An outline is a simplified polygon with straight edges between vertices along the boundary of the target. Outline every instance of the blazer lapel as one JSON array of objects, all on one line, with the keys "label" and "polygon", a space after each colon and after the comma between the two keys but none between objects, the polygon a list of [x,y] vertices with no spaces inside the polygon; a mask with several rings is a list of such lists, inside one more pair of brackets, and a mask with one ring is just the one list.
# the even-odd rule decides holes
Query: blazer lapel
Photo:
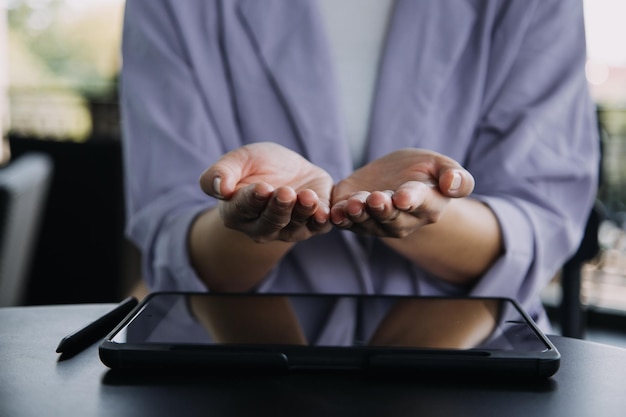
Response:
[{"label": "blazer lapel", "polygon": [[437,111],[433,104],[441,93],[463,51],[476,17],[474,9],[465,2],[454,0],[421,1],[409,0],[397,0],[390,26],[379,74],[373,109],[369,141],[368,158],[371,160],[398,149],[406,147],[419,147],[423,136],[427,131],[429,119]]},{"label": "blazer lapel", "polygon": [[239,4],[239,12],[252,38],[262,61],[293,123],[298,149],[309,160],[325,169],[336,179],[341,179],[350,172],[351,166],[349,147],[343,137],[342,128],[338,115],[338,101],[334,70],[330,56],[328,43],[324,33],[322,21],[314,2],[306,0],[289,0],[288,6],[284,0],[241,0]]}]

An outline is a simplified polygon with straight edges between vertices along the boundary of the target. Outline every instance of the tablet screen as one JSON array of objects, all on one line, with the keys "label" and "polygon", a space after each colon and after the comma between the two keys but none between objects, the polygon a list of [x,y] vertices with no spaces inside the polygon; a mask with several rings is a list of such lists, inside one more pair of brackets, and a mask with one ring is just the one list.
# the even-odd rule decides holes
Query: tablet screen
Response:
[{"label": "tablet screen", "polygon": [[147,297],[105,340],[99,348],[100,359],[110,368],[124,370],[151,370],[198,371],[210,376],[214,371],[277,372],[322,371],[361,371],[373,373],[408,373],[411,377],[452,375],[478,377],[547,377],[559,370],[560,354],[515,301],[501,298],[442,298],[407,296],[271,294],[163,293],[154,293]]},{"label": "tablet screen", "polygon": [[192,346],[308,346],[342,348],[378,348],[515,352],[521,355],[544,352],[552,347],[517,304],[508,299],[490,298],[444,298],[389,296],[315,295],[242,295],[161,293],[149,297],[130,321],[121,326],[109,339],[112,343],[139,346],[143,345]]}]

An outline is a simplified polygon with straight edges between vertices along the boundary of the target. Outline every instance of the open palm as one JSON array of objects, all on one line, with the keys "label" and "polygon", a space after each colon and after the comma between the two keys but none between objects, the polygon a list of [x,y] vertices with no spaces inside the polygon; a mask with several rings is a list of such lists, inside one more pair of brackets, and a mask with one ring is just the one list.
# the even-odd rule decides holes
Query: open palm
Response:
[{"label": "open palm", "polygon": [[328,231],[330,227],[328,220],[330,198],[333,182],[329,174],[321,168],[311,163],[295,152],[275,143],[264,142],[247,145],[226,154],[217,162],[203,173],[200,179],[201,188],[208,194],[222,200],[220,210],[224,223],[228,227],[244,232],[257,241],[270,241],[274,240],[299,241],[316,234]]},{"label": "open palm", "polygon": [[338,226],[363,234],[385,237],[404,237],[424,225],[436,222],[446,206],[449,198],[465,197],[472,192],[474,185],[473,177],[455,161],[436,152],[420,149],[402,149],[371,162],[337,184],[333,191],[332,197],[331,220]]}]

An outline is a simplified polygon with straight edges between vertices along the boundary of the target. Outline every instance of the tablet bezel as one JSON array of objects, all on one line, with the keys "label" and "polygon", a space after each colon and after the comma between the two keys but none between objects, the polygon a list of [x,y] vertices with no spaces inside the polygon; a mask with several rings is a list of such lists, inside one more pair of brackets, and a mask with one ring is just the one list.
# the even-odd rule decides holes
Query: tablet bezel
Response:
[{"label": "tablet bezel", "polygon": [[374,346],[344,347],[320,346],[270,345],[202,345],[183,343],[120,343],[111,341],[115,335],[136,318],[154,298],[164,295],[186,297],[204,295],[211,297],[229,296],[256,297],[277,296],[300,297],[346,297],[400,299],[411,298],[453,300],[462,297],[433,297],[393,295],[315,294],[231,294],[176,292],[156,292],[148,295],[105,339],[99,347],[99,354],[103,363],[111,369],[138,371],[154,370],[242,372],[356,371],[369,373],[402,374],[414,376],[455,375],[518,378],[548,378],[558,371],[561,355],[553,344],[524,310],[515,300],[501,297],[473,297],[479,299],[510,303],[547,348],[542,352],[523,352],[506,350],[402,348]]}]

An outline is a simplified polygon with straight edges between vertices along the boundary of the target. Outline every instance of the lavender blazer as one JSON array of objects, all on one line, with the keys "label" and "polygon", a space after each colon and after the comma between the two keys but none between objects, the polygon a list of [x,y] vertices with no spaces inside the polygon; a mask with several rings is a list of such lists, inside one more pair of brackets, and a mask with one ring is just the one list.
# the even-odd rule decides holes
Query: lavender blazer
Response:
[{"label": "lavender blazer", "polygon": [[[577,246],[596,191],[599,146],[594,113],[584,76],[585,42],[581,0],[397,0],[379,72],[369,130],[367,156],[369,161],[402,147],[429,148],[460,161],[477,179],[474,197],[487,203],[499,218],[506,252],[472,289],[448,286],[392,251],[375,238],[364,238],[339,230],[299,243],[260,286],[259,291],[499,295],[518,299],[538,322],[546,324],[538,294]],[[351,156],[338,111],[334,72],[322,21],[313,0],[127,0],[123,38],[123,66],[121,84],[127,200],[127,236],[142,249],[145,280],[154,290],[206,290],[190,265],[186,248],[187,229],[195,216],[217,203],[200,191],[197,177],[226,151],[254,141],[274,141],[295,150],[339,180],[351,173]]]}]

